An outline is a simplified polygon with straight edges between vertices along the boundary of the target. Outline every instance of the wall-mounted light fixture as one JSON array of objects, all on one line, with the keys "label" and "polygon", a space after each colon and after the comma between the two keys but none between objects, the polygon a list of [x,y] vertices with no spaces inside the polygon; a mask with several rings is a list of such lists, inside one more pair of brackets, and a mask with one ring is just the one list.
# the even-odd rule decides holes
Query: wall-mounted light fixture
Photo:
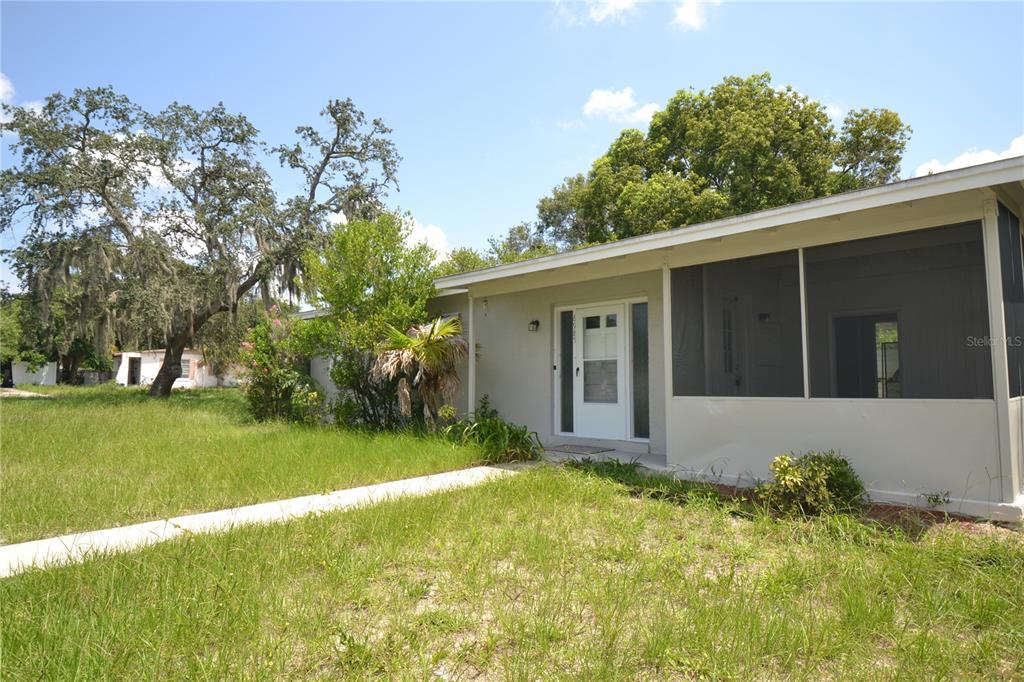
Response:
[{"label": "wall-mounted light fixture", "polygon": [[536,319],[530,321],[528,327],[528,331],[535,332],[539,330],[540,322]]}]

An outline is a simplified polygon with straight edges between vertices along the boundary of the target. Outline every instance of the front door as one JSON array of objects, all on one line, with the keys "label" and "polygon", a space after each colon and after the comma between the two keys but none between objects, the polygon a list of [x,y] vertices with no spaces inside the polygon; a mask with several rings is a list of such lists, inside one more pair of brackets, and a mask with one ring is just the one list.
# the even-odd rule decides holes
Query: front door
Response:
[{"label": "front door", "polygon": [[627,411],[628,399],[626,387],[626,334],[625,305],[620,303],[577,308],[574,312],[574,335],[573,404],[575,435],[583,437],[622,440],[627,438]]}]

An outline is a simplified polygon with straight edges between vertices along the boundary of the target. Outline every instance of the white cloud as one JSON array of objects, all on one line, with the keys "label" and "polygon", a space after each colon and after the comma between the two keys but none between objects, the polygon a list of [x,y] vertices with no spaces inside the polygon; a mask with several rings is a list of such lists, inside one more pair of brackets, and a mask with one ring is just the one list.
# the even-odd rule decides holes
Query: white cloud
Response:
[{"label": "white cloud", "polygon": [[607,21],[616,21],[622,24],[628,16],[635,11],[638,0],[585,0],[585,2],[574,2],[562,0],[555,0],[554,4],[556,16],[560,22],[572,26],[578,26],[589,23],[603,23]]},{"label": "white cloud", "polygon": [[[0,72],[0,104],[11,105],[15,90],[12,83],[6,75]],[[4,123],[8,122],[10,118],[6,112],[0,111],[0,123]]]},{"label": "white cloud", "polygon": [[998,152],[991,150],[979,150],[972,148],[956,157],[948,163],[943,163],[935,159],[921,164],[916,169],[913,175],[917,177],[940,172],[962,168],[1017,156],[1024,156],[1024,134],[1013,139],[1007,149]]},{"label": "white cloud", "polygon": [[418,219],[412,218],[410,225],[410,232],[406,240],[409,245],[424,243],[431,247],[437,254],[435,262],[442,260],[447,256],[450,250],[449,244],[447,236],[441,227],[431,224],[424,225]]},{"label": "white cloud", "polygon": [[[15,88],[10,80],[4,73],[0,72],[0,104],[14,105]],[[25,101],[19,106],[38,115],[42,113],[44,102],[40,100]],[[0,122],[4,122],[7,117],[0,113]]]},{"label": "white cloud", "polygon": [[640,105],[635,101],[633,88],[627,87],[619,91],[599,89],[593,90],[583,108],[584,115],[589,118],[599,117],[622,123],[636,123],[646,125],[659,107],[656,103],[651,103]]},{"label": "white cloud", "polygon": [[826,115],[836,124],[840,124],[843,122],[847,109],[839,104],[833,103],[827,103],[823,104]]},{"label": "white cloud", "polygon": [[601,23],[607,20],[611,20],[624,21],[626,15],[633,11],[636,4],[636,0],[598,0],[588,3],[588,15],[591,20],[597,23]]},{"label": "white cloud", "polygon": [[673,18],[672,24],[687,31],[698,31],[703,29],[707,22],[707,5],[719,5],[722,0],[682,0],[676,7]]},{"label": "white cloud", "polygon": [[7,104],[11,102],[15,91],[13,85],[7,76],[0,71],[0,103],[4,103]]}]

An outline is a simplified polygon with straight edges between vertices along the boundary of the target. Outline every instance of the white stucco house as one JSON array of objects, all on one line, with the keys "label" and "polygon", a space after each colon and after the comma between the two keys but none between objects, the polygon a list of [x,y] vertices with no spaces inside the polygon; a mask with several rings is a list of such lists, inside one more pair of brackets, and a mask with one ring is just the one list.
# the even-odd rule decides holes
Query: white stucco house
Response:
[{"label": "white stucco house", "polygon": [[[700,477],[740,486],[768,478],[770,460],[780,453],[835,449],[852,462],[874,500],[919,505],[929,493],[949,493],[948,511],[1008,520],[1020,519],[1024,510],[1024,266],[1020,220],[1024,206],[1024,157],[1019,157],[439,279],[431,313],[460,315],[471,349],[457,406],[469,411],[485,393],[505,419],[531,427],[547,447],[594,446],[688,477]],[[322,382],[326,365],[321,359],[312,368]]]},{"label": "white stucco house", "polygon": [[[147,386],[152,383],[160,369],[165,351],[161,349],[153,349],[139,351],[114,353],[115,382],[126,386],[135,385]],[[186,349],[182,355],[182,374],[174,383],[173,388],[200,388],[217,386],[217,378],[210,370],[201,351],[196,349]],[[233,376],[227,376],[223,385],[232,386],[237,384],[237,379]]]}]

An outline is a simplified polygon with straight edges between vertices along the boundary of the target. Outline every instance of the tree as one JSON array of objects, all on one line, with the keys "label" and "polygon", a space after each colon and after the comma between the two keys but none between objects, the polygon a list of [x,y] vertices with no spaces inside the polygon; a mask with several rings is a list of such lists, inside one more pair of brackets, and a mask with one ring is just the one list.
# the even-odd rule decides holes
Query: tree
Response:
[{"label": "tree", "polygon": [[435,267],[435,277],[443,277],[486,268],[495,265],[490,258],[471,248],[461,247],[452,250],[444,260]]},{"label": "tree", "polygon": [[313,302],[330,311],[327,316],[310,321],[311,330],[303,333],[311,340],[307,353],[322,352],[333,359],[331,378],[343,393],[343,400],[352,401],[362,424],[378,428],[389,428],[396,425],[398,416],[394,403],[394,386],[371,376],[378,343],[387,337],[390,327],[407,329],[427,318],[426,302],[434,293],[432,263],[436,254],[424,243],[407,245],[411,227],[408,217],[385,213],[374,220],[356,220],[337,226],[322,250],[308,252],[304,265]]},{"label": "tree", "polygon": [[530,224],[523,222],[511,228],[503,238],[490,238],[488,250],[483,254],[471,248],[454,249],[435,269],[435,277],[447,276],[507,263],[517,262],[531,258],[554,254],[558,251],[557,247],[534,230]]},{"label": "tree", "polygon": [[6,366],[10,363],[17,361],[25,362],[33,369],[45,363],[47,358],[30,344],[30,340],[24,332],[25,323],[30,323],[30,312],[26,315],[26,308],[24,300],[18,297],[9,295],[6,291],[0,291],[0,365]]},{"label": "tree", "polygon": [[[40,113],[4,105],[8,120],[1,129],[16,136],[10,150],[17,163],[0,173],[0,229],[10,229],[21,217],[28,221],[24,250],[14,254],[16,270],[26,255],[36,259],[23,268],[23,283],[42,307],[48,304],[58,286],[66,288],[76,275],[88,274],[87,309],[104,311],[106,323],[97,315],[97,330],[112,326],[125,330],[158,329],[166,351],[149,394],[166,397],[180,372],[182,350],[214,315],[234,309],[240,297],[258,290],[268,307],[277,291],[298,287],[302,253],[326,239],[330,215],[367,216],[378,212],[399,160],[386,128],[378,119],[369,123],[350,100],[331,100],[323,111],[326,133],[306,125],[296,129],[297,143],[274,149],[283,165],[302,174],[304,191],[280,203],[259,157],[266,150],[256,128],[242,115],[230,114],[222,104],[204,111],[176,103],[153,115],[106,87],[48,96]],[[64,250],[47,249],[54,240],[68,244]]]},{"label": "tree", "polygon": [[[389,380],[398,379],[399,401],[406,416],[418,417],[413,403],[422,402],[422,416],[427,423],[433,424],[441,407],[453,399],[460,383],[457,368],[458,362],[467,356],[468,346],[462,335],[461,322],[456,318],[437,318],[430,322],[413,326],[407,333],[389,325],[387,341],[383,344],[374,364],[374,376]],[[413,392],[420,397],[420,401],[413,401]]]},{"label": "tree", "polygon": [[544,240],[542,236],[533,231],[528,223],[521,223],[509,229],[504,238],[489,238],[489,244],[488,255],[495,264],[511,263],[552,254],[557,252],[556,246]]},{"label": "tree", "polygon": [[204,361],[217,379],[217,385],[221,386],[228,373],[239,365],[242,355],[242,346],[252,329],[256,327],[266,315],[263,309],[256,297],[250,296],[238,301],[235,312],[226,311],[215,314],[196,334],[196,342],[203,354]]},{"label": "tree", "polygon": [[538,202],[537,232],[563,249],[644,234],[742,213],[756,211],[847,190],[889,182],[898,177],[900,161],[911,131],[894,111],[861,109],[850,113],[837,133],[823,106],[789,87],[774,87],[768,72],[747,78],[728,77],[709,91],[680,90],[653,118],[646,135],[638,130],[624,130],[586,175],[571,176]]}]

